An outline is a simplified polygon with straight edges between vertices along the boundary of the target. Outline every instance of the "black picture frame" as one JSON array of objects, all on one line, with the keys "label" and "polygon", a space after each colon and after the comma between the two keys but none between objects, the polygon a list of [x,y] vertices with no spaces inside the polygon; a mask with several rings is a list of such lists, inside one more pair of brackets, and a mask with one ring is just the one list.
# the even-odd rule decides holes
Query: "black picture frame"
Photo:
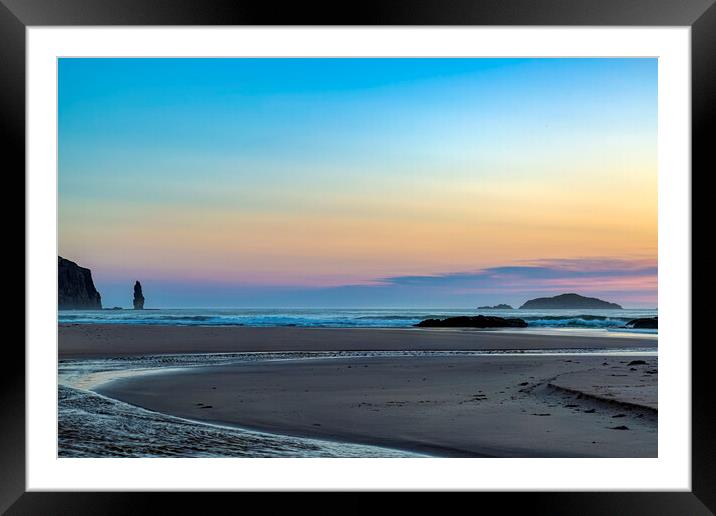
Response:
[{"label": "black picture frame", "polygon": [[[0,0],[0,114],[0,130],[6,173],[25,171],[25,29],[32,26],[111,25],[534,25],[567,26],[691,26],[692,74],[692,175],[706,176],[715,167],[710,163],[715,109],[713,93],[716,89],[716,0],[571,0],[401,0],[322,5],[299,2],[280,4],[230,0]],[[696,343],[692,348],[692,492],[480,493],[481,497],[499,502],[501,510],[527,508],[535,514],[712,514],[716,509],[716,432],[709,413],[716,403],[710,384],[711,368],[708,359],[710,341]],[[17,341],[5,342],[5,369],[0,381],[0,512],[10,514],[120,514],[144,512],[166,512],[166,494],[147,493],[77,493],[25,492],[25,356]],[[207,503],[185,493],[173,493],[187,512]]]}]

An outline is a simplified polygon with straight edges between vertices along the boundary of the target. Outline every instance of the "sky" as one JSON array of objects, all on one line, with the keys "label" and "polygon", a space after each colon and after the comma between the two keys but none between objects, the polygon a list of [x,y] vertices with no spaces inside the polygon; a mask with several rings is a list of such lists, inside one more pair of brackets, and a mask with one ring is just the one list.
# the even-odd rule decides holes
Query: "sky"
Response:
[{"label": "sky", "polygon": [[592,295],[630,307],[657,307],[657,59],[338,58],[176,59],[59,59],[58,125],[59,254],[90,269],[105,306],[130,306],[134,280],[143,282],[147,307],[464,307],[505,302],[518,305],[530,298],[569,292]]}]

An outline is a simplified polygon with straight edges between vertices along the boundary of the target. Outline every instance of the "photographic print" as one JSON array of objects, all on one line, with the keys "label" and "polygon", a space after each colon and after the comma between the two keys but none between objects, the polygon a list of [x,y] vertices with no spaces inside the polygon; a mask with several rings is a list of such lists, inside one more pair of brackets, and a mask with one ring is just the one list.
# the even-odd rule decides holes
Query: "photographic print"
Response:
[{"label": "photographic print", "polygon": [[658,63],[656,58],[58,58],[58,457],[472,457],[658,457],[657,110]]}]

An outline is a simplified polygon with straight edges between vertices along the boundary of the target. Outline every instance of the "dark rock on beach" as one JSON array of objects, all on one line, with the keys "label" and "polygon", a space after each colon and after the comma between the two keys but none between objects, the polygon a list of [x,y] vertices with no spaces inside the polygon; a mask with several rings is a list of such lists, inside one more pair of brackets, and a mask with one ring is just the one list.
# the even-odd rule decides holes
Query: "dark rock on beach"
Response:
[{"label": "dark rock on beach", "polygon": [[513,308],[512,306],[505,304],[496,304],[498,305],[490,306],[482,306],[478,307],[478,310],[512,310]]},{"label": "dark rock on beach", "polygon": [[142,290],[141,283],[138,281],[136,281],[134,287],[134,292],[133,305],[135,310],[142,310],[144,307],[144,303],[145,299],[143,295]]},{"label": "dark rock on beach", "polygon": [[527,323],[523,320],[518,318],[505,318],[493,316],[487,316],[480,315],[476,316],[466,316],[452,317],[444,319],[430,319],[424,320],[414,326],[421,327],[461,327],[478,328],[527,327]]},{"label": "dark rock on beach", "polygon": [[658,317],[651,318],[639,318],[628,321],[625,325],[626,328],[641,329],[658,329]]},{"label": "dark rock on beach", "polygon": [[101,296],[94,286],[90,269],[82,267],[71,261],[58,256],[58,306],[60,310],[75,309],[102,309]]},{"label": "dark rock on beach", "polygon": [[620,305],[595,298],[582,296],[575,293],[567,293],[551,297],[546,297],[533,299],[528,301],[519,308],[521,309],[623,309]]}]

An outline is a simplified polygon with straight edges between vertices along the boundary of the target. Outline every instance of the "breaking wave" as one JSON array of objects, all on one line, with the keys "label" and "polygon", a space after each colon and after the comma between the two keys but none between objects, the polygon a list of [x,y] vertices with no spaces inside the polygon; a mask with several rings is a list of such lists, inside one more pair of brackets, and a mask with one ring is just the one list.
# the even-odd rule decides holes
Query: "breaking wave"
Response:
[{"label": "breaking wave", "polygon": [[[108,309],[89,311],[59,311],[59,323],[173,325],[283,327],[376,328],[410,328],[424,319],[475,315],[483,312],[473,309],[193,309],[123,310]],[[581,328],[604,329],[622,328],[631,319],[657,316],[657,310],[596,310],[592,311],[576,310],[488,310],[487,315],[502,317],[517,317],[525,320],[532,328]]]},{"label": "breaking wave", "polygon": [[540,327],[568,327],[591,328],[622,328],[629,321],[633,319],[632,317],[615,317],[595,315],[582,314],[574,316],[543,316],[523,317],[529,326]]}]

